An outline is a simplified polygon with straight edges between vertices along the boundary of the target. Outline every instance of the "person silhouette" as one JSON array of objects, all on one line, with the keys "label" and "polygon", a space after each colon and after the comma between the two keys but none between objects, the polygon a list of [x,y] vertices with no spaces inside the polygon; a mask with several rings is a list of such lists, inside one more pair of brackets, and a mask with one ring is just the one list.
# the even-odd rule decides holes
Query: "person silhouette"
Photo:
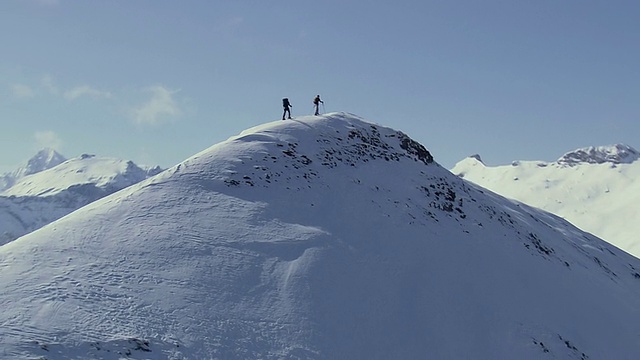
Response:
[{"label": "person silhouette", "polygon": [[315,109],[315,111],[314,115],[319,115],[319,104],[324,102],[320,99],[320,95],[317,95],[314,99],[313,101]]},{"label": "person silhouette", "polygon": [[288,98],[283,98],[282,103],[283,101],[283,106],[284,110],[282,118],[282,120],[285,120],[285,115],[288,115],[288,119],[291,119],[291,114],[290,109],[292,106],[290,103]]}]

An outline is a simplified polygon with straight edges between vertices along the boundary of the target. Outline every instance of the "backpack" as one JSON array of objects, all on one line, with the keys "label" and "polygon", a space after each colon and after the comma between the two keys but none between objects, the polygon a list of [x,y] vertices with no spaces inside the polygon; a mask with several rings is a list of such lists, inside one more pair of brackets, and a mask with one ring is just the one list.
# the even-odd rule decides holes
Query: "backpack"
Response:
[{"label": "backpack", "polygon": [[284,98],[282,99],[283,105],[283,107],[289,107],[290,105],[289,100],[288,98]]}]

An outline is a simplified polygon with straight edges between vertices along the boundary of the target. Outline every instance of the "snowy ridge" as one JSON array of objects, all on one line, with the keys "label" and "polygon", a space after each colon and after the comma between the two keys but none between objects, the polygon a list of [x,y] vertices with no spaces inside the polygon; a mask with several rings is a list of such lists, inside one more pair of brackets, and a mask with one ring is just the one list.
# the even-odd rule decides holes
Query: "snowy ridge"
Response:
[{"label": "snowy ridge", "polygon": [[120,189],[157,174],[162,170],[158,167],[149,169],[142,169],[132,162],[118,159],[97,157],[93,155],[84,154],[79,157],[68,160],[54,167],[26,176],[5,191],[0,193],[3,196],[52,196],[72,187],[87,185],[107,191],[114,192],[110,189]]},{"label": "snowy ridge", "polygon": [[557,163],[562,165],[573,166],[583,163],[592,164],[599,164],[606,163],[619,164],[624,163],[628,164],[640,159],[640,152],[639,152],[630,146],[622,144],[616,144],[609,146],[590,147],[578,149],[571,152],[567,153],[557,160]]},{"label": "snowy ridge", "polygon": [[631,358],[640,351],[636,336],[640,330],[640,261],[552,215],[474,187],[436,164],[427,149],[401,132],[343,113],[266,123],[209,148],[161,174],[99,200],[35,232],[0,247],[0,303],[6,311],[0,312],[0,358],[63,358],[200,359],[477,358],[551,359],[556,358]]}]

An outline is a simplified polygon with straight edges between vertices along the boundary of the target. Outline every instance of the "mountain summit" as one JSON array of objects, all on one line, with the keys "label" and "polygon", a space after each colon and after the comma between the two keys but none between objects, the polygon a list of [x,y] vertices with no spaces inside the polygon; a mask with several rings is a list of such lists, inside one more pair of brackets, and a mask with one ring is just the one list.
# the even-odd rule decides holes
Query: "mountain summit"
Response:
[{"label": "mountain summit", "polygon": [[65,157],[54,150],[49,148],[46,148],[39,151],[36,155],[29,159],[26,165],[10,173],[0,176],[0,192],[7,189],[12,186],[18,181],[24,177],[33,174],[52,168],[66,161]]},{"label": "mountain summit", "polygon": [[56,151],[49,148],[45,148],[37,153],[37,154],[28,161],[26,166],[20,173],[21,176],[25,176],[49,169],[60,164],[66,160],[66,158]]},{"label": "mountain summit", "polygon": [[640,261],[557,217],[477,188],[438,165],[426,148],[403,133],[342,112],[273,122],[249,129],[190,158],[163,173],[97,201],[33,233],[0,247],[0,343],[0,358],[205,359],[335,359],[499,358],[540,359],[634,358],[640,351],[637,335],[640,331]]}]

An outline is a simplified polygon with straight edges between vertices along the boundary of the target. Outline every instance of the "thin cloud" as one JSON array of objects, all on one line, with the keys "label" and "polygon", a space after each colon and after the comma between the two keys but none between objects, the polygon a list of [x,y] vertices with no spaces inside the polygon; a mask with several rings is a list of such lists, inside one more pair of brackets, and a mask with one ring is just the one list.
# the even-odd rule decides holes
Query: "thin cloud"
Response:
[{"label": "thin cloud", "polygon": [[151,93],[151,98],[147,101],[131,111],[132,117],[135,123],[139,124],[156,125],[164,121],[169,121],[174,119],[182,114],[182,111],[172,96],[179,91],[172,91],[160,85],[146,88],[146,92]]},{"label": "thin cloud", "polygon": [[59,94],[59,90],[58,89],[54,83],[53,78],[49,75],[45,75],[41,80],[41,86],[47,91],[51,94],[55,95]]},{"label": "thin cloud", "polygon": [[98,90],[87,85],[79,86],[72,89],[64,92],[63,96],[68,100],[75,100],[83,96],[87,96],[95,98],[112,98],[112,94],[110,92]]},{"label": "thin cloud", "polygon": [[63,142],[59,136],[53,131],[47,130],[49,131],[39,131],[34,134],[34,139],[38,148],[40,149],[45,148],[49,148],[57,150],[61,148]]},{"label": "thin cloud", "polygon": [[35,92],[30,86],[22,84],[14,84],[12,87],[12,93],[15,98],[22,99],[32,98],[35,96]]}]

